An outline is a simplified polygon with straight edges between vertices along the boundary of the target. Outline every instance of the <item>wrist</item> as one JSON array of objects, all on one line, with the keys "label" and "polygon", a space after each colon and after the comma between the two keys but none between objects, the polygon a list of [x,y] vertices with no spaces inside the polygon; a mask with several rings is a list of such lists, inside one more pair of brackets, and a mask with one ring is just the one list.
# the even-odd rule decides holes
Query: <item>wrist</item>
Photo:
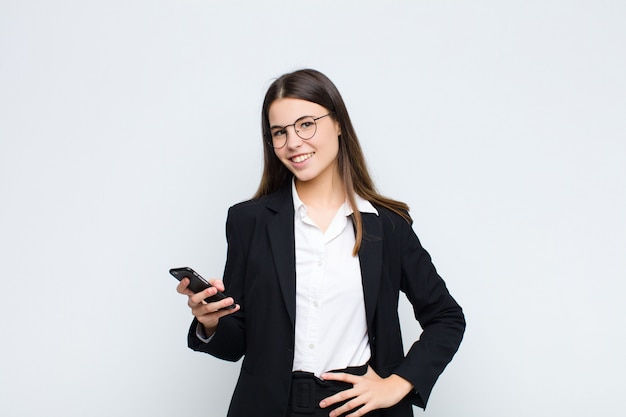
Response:
[{"label": "wrist", "polygon": [[396,374],[391,374],[387,379],[393,386],[394,391],[401,393],[403,397],[410,393],[414,388],[413,384],[404,378]]},{"label": "wrist", "polygon": [[198,322],[196,326],[196,334],[198,338],[205,342],[208,342],[212,337],[215,333],[216,329],[207,328],[203,323],[199,322]]}]

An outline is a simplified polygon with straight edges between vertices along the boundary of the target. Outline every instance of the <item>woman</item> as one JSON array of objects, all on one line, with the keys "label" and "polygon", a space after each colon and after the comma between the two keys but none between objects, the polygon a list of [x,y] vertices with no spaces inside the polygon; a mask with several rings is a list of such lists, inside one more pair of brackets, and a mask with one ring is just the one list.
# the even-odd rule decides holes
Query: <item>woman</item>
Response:
[{"label": "woman", "polygon": [[[187,288],[188,282],[185,278],[176,289],[189,297],[188,303],[195,317],[189,331],[189,347],[232,362],[243,358],[241,373],[227,414],[232,417],[269,416],[412,416],[412,404],[424,408],[435,382],[458,348],[466,325],[462,310],[451,296],[412,229],[406,204],[378,195],[367,170],[361,149],[342,98],[333,83],[324,75],[314,70],[302,70],[280,76],[268,89],[262,108],[262,131],[265,144],[263,174],[255,198],[230,208],[226,226],[228,247],[224,281],[212,280],[213,287],[195,295]],[[424,332],[404,355],[398,313],[399,290],[405,293]],[[208,305],[203,300],[221,289],[231,297]],[[235,309],[221,309],[236,302]]]}]

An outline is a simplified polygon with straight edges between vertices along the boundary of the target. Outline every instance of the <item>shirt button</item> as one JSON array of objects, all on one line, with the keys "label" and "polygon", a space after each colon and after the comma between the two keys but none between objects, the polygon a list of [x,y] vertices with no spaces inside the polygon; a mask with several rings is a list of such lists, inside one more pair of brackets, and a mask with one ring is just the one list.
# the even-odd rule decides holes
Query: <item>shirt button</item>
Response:
[{"label": "shirt button", "polygon": [[310,349],[314,349],[315,347],[315,345],[314,344],[310,344],[309,347]]},{"label": "shirt button", "polygon": [[319,305],[317,301],[315,301],[314,303],[313,301],[313,306],[317,308]]}]

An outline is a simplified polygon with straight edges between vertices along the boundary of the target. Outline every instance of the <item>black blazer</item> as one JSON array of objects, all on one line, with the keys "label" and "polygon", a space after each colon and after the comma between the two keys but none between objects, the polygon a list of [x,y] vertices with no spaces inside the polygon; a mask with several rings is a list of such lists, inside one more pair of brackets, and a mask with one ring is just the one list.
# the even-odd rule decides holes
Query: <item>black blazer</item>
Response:
[{"label": "black blazer", "polygon": [[[295,270],[294,216],[290,182],[284,188],[273,194],[238,204],[230,208],[226,225],[228,247],[224,278],[227,293],[241,305],[241,310],[220,320],[216,333],[208,344],[196,337],[196,319],[191,325],[188,337],[189,347],[229,361],[236,361],[244,357],[240,374],[228,412],[228,417],[273,416],[286,416],[294,352],[296,275]],[[382,411],[382,416],[393,417],[413,416],[411,403],[424,408],[435,382],[458,349],[465,327],[464,316],[460,307],[451,296],[409,223],[400,216],[380,206],[375,206],[380,214],[362,213],[364,236],[359,253],[369,338],[372,354],[370,365],[383,378],[395,373],[411,382],[416,389],[396,406]],[[398,309],[399,291],[404,292],[412,304],[416,317],[423,329],[420,339],[413,344],[405,357],[402,343]]]}]

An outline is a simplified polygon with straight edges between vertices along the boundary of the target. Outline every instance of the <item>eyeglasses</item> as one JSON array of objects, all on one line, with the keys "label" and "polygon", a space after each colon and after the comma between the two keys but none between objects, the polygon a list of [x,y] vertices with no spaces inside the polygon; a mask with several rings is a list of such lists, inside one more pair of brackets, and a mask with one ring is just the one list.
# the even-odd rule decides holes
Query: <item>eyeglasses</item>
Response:
[{"label": "eyeglasses", "polygon": [[287,127],[293,126],[297,136],[304,140],[310,139],[315,135],[317,128],[316,121],[332,114],[332,112],[318,117],[308,116],[303,116],[298,119],[292,124],[281,127],[271,127],[271,141],[267,142],[275,149],[283,148],[287,142]]}]

